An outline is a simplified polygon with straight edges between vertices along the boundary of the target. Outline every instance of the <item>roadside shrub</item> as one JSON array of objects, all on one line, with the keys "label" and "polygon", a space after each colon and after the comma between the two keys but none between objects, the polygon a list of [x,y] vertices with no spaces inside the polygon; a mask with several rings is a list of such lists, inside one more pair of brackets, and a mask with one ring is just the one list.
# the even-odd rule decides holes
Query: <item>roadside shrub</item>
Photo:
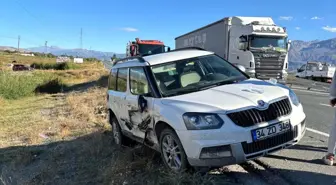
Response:
[{"label": "roadside shrub", "polygon": [[36,69],[47,70],[64,70],[75,69],[79,68],[79,66],[73,63],[35,63],[31,64],[31,67]]},{"label": "roadside shrub", "polygon": [[32,95],[35,93],[46,93],[53,92],[60,91],[62,86],[63,86],[61,81],[55,75],[51,73],[40,72],[36,71],[32,72],[18,72],[4,71],[0,73],[0,96],[5,99],[17,99],[28,96]]},{"label": "roadside shrub", "polygon": [[34,91],[36,93],[42,93],[55,94],[61,92],[63,87],[62,82],[57,78],[55,79],[53,79],[49,81],[47,81],[44,83],[40,85],[38,85]]}]

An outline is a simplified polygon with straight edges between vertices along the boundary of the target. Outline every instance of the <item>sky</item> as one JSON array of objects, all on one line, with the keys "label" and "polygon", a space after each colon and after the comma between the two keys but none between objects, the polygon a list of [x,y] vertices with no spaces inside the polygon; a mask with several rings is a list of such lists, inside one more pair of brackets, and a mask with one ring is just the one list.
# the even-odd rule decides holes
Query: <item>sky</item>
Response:
[{"label": "sky", "polygon": [[335,0],[284,0],[280,1],[260,0],[249,1],[245,0],[208,0],[204,1],[188,0],[83,0],[2,0],[0,8],[0,46],[12,46],[17,47],[18,37],[20,35],[20,48],[44,46],[46,41],[49,46],[55,46],[63,48],[81,48],[80,35],[82,28],[82,47],[88,49],[110,52],[125,53],[127,42],[136,38],[152,40],[161,40],[168,46],[174,47],[176,37],[193,30],[228,16],[259,16],[272,17],[277,25],[287,27],[290,40],[323,40],[336,37],[336,21]]}]

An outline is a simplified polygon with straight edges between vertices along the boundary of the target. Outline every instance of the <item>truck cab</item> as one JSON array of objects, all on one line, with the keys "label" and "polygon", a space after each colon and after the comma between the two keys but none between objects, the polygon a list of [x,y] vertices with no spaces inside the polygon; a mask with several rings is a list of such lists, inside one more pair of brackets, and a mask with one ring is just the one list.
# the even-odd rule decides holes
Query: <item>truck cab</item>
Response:
[{"label": "truck cab", "polygon": [[288,52],[290,45],[290,41],[287,42],[288,36],[285,28],[275,25],[272,19],[267,17],[234,17],[227,20],[229,25],[231,24],[230,33],[229,54],[228,58],[231,63],[236,63],[244,66],[250,75],[259,79],[267,79],[274,78],[281,82],[285,82],[287,78],[288,60]]},{"label": "truck cab", "polygon": [[212,51],[231,63],[237,66],[240,65],[246,69],[246,73],[251,77],[263,80],[268,80],[272,78],[276,79],[280,83],[285,83],[287,78],[288,60],[288,52],[290,45],[290,41],[287,41],[288,36],[285,28],[275,25],[271,17],[248,17],[234,16],[232,17],[227,17],[182,35],[175,38],[175,43],[176,49],[187,47],[200,47],[207,50]]},{"label": "truck cab", "polygon": [[[148,55],[155,54],[164,53],[166,47],[163,42],[156,40],[141,40],[138,38],[136,38],[135,41],[131,41],[127,44],[126,51],[126,57],[136,56],[143,55]],[[169,50],[170,50],[169,46],[168,49]]]}]

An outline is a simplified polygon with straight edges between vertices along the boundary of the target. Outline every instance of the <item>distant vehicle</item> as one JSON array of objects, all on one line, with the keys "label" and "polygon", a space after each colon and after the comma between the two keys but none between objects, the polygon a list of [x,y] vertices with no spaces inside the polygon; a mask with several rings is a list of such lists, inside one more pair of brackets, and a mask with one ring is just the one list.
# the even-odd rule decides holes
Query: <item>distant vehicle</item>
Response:
[{"label": "distant vehicle", "polygon": [[295,93],[287,86],[251,78],[232,64],[212,52],[201,49],[185,48],[164,53],[141,57],[132,57],[119,60],[113,65],[109,75],[107,95],[107,101],[109,116],[109,121],[112,126],[114,142],[118,145],[126,144],[131,139],[150,147],[160,152],[164,163],[166,167],[178,173],[190,167],[220,167],[226,165],[241,163],[289,147],[298,143],[305,133],[306,116],[299,100]]},{"label": "distant vehicle", "polygon": [[126,57],[137,56],[149,55],[154,54],[163,53],[167,50],[165,48],[167,47],[168,52],[170,49],[170,47],[165,46],[164,43],[158,40],[141,40],[138,38],[136,38],[135,41],[131,41],[127,44],[126,51]]},{"label": "distant vehicle", "polygon": [[175,45],[176,49],[194,46],[203,48],[214,52],[226,60],[234,64],[239,64],[245,67],[247,72],[251,77],[255,77],[259,79],[266,80],[274,77],[279,82],[285,83],[288,75],[287,71],[288,67],[288,52],[291,40],[287,41],[287,32],[285,28],[276,25],[273,21],[271,17],[243,17],[235,16],[233,17],[227,17],[215,22],[175,38]]},{"label": "distant vehicle", "polygon": [[297,70],[296,77],[319,81],[324,82],[331,82],[332,79],[334,75],[336,67],[330,64],[319,62],[311,61],[304,64],[299,68]]}]

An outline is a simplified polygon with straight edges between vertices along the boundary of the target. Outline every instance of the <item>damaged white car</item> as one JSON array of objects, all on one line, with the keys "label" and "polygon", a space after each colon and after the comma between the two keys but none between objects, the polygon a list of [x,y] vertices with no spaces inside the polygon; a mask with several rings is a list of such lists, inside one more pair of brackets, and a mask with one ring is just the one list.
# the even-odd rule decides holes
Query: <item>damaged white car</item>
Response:
[{"label": "damaged white car", "polygon": [[298,98],[292,90],[283,85],[250,78],[239,68],[226,61],[212,52],[199,49],[187,48],[149,56],[127,58],[116,62],[110,72],[108,88],[108,98],[109,116],[115,143],[121,145],[131,139],[142,143],[160,152],[165,165],[172,170],[177,172],[192,167],[218,167],[226,165],[241,163],[293,145],[299,142],[305,132],[305,114]]}]

